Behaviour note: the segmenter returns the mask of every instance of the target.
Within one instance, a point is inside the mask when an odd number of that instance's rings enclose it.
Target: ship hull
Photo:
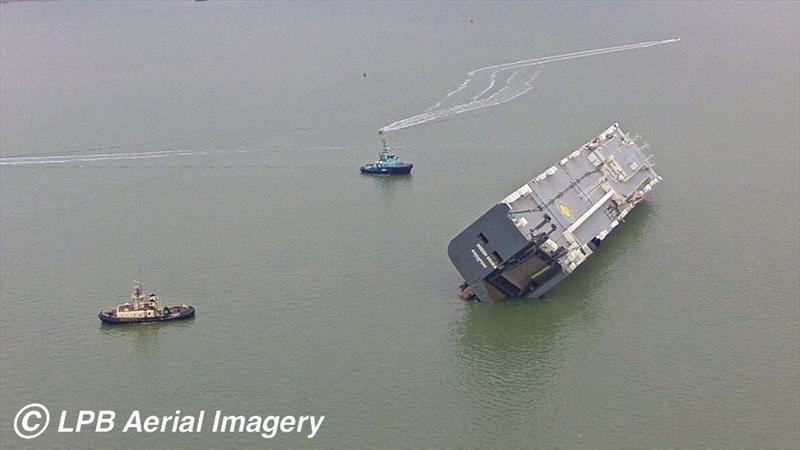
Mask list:
[[[459,298],[495,303],[512,298],[541,298],[568,277],[597,250],[603,240],[608,238],[634,208],[661,179],[654,171],[650,156],[643,154],[647,144],[638,144],[639,137],[623,133],[616,123],[602,133],[567,156],[496,204],[451,240],[447,250],[449,258],[464,280],[458,291]]]
[[[114,325],[119,325],[143,323],[149,323],[188,319],[195,316],[195,308],[187,305],[187,308],[181,308],[179,312],[163,316],[139,318],[119,318],[113,315],[107,310],[101,311],[98,315],[99,319],[105,324]],[[179,308],[177,305],[170,308]]]
[[[365,165],[360,167],[360,171],[362,174],[385,175],[409,175],[413,167],[413,163],[400,166],[392,167],[379,167],[372,165]]]

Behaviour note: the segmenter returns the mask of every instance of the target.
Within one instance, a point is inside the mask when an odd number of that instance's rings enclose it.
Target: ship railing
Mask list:
[[[654,158],[654,154],[647,154],[646,151],[650,148],[649,142],[645,141],[641,146],[637,148],[637,151],[641,157],[643,161],[642,168],[651,168],[654,164],[651,159]]]
[[[621,145],[608,154],[613,157],[624,148],[628,148],[631,147],[634,152],[641,158],[642,164],[636,169],[629,174],[625,171],[622,172],[626,175],[621,178],[617,178],[617,181],[624,183],[628,182],[634,175],[644,168],[650,168],[654,165],[651,161],[654,155],[644,153],[649,147],[649,142],[643,139],[640,135],[636,134],[633,138],[629,140],[627,145]]]

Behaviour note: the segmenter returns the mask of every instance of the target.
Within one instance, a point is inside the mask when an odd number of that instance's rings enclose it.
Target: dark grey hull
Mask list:
[[[497,205],[451,241],[448,251],[450,259],[457,268],[482,269],[487,272],[469,281],[465,276],[465,283],[460,286],[459,295],[462,299],[469,299],[494,303],[510,298],[525,298],[532,299],[541,298],[569,276],[558,262],[558,254],[552,254],[541,250],[533,243],[519,239],[518,234],[507,222],[507,210],[501,205]],[[474,241],[474,236],[492,236],[491,241],[479,246],[477,251],[468,253],[458,250]],[[503,261],[500,255],[514,251],[514,257]],[[480,259],[486,263],[486,268],[476,262]],[[484,250],[487,256],[483,257]]]
[[[405,163],[395,166],[377,166],[373,164],[362,165],[359,170],[362,174],[385,175],[409,175],[413,167],[413,163]]]
[[[117,317],[105,310],[101,311],[98,315],[99,319],[105,324],[116,325],[159,322],[188,319],[194,317],[195,313],[195,308],[191,306],[187,306],[186,308],[181,308],[176,312],[162,316],[131,319],[125,319]]]

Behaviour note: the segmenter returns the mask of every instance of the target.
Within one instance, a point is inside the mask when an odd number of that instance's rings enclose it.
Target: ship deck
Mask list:
[[[640,146],[636,139],[624,134],[617,128],[611,127],[612,136],[591,150],[586,146],[572,153],[513,193],[503,201],[510,207],[510,215],[526,238],[530,239],[532,226],[541,222],[546,214],[551,217],[557,231],[549,237],[562,246],[570,246],[564,233],[569,232],[577,241],[578,245],[585,245],[598,236],[601,240],[617,225],[619,218],[613,200],[620,202],[630,198],[650,182],[658,177],[652,169],[649,159],[644,152],[646,145]],[[607,162],[596,166],[593,158]]]

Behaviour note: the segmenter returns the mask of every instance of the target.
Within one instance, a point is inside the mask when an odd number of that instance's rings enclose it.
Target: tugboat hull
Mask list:
[[[146,323],[176,320],[184,320],[195,316],[195,308],[189,305],[175,305],[170,307],[169,306],[170,311],[176,311],[165,315],[155,317],[133,318],[122,318],[116,317],[113,310],[108,309],[104,310],[101,310],[98,316],[101,321],[106,324],[121,325],[125,324]]]
[[[409,175],[414,165],[409,163],[404,165],[391,167],[381,166],[377,166],[372,164],[364,165],[360,167],[360,172],[366,174],[389,175]]]

